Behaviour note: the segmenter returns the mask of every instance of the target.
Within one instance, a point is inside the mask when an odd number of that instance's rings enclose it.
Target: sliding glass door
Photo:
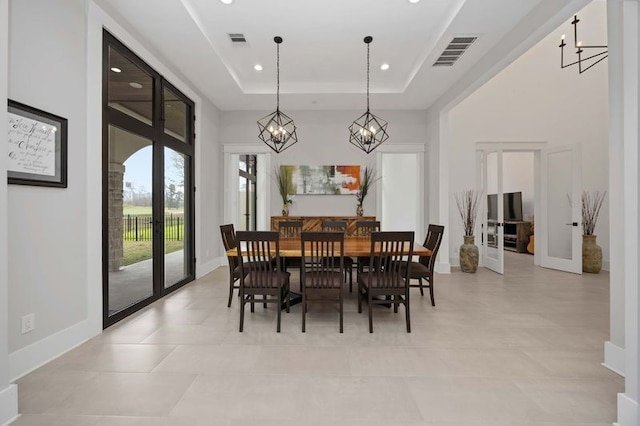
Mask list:
[[[105,328],[193,279],[195,275],[193,198],[194,112],[193,103],[129,50],[109,34],[104,31],[103,79],[103,321]]]

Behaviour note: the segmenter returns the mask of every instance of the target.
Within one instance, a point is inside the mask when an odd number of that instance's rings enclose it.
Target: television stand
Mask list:
[[[504,223],[504,234],[503,239],[504,243],[503,246],[505,250],[521,253],[527,252],[527,246],[529,242],[529,239],[532,234],[531,226],[531,222],[523,221],[516,221],[506,220]],[[491,247],[497,247],[497,243],[493,237],[490,234],[488,244]],[[492,220],[488,220],[489,228],[492,228],[496,221]]]

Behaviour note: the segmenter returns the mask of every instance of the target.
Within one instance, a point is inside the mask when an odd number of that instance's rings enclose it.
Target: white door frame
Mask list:
[[[547,142],[537,142],[476,142],[476,150],[485,151],[495,151],[500,148],[503,152],[534,152],[534,218],[540,214],[541,192],[541,152],[548,147]],[[541,262],[540,250],[534,250],[534,265],[540,266]],[[535,231],[537,234],[547,231],[541,228]],[[483,254],[481,251],[480,259],[482,262]],[[479,180],[476,187],[480,187]],[[536,228],[538,225],[538,220],[536,220]],[[479,173],[477,173],[477,179],[479,179]],[[482,245],[478,249],[483,250]],[[479,162],[476,167],[480,167]]]
[[[224,223],[232,223],[238,229],[237,221],[239,212],[238,187],[239,156],[242,154],[251,154],[256,155],[258,164],[257,173],[256,191],[257,195],[256,209],[257,221],[257,230],[270,230],[270,205],[271,183],[270,175],[271,165],[271,150],[265,144],[225,144],[223,147],[224,167],[223,189],[224,197],[224,206],[223,219]]]

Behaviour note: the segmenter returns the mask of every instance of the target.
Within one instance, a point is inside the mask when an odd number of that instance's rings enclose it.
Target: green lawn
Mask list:
[[[141,206],[123,205],[123,216],[132,215],[132,216],[137,215],[152,215],[152,206]],[[165,209],[165,214],[173,213],[174,214],[182,214],[184,211],[184,209]]]
[[[123,264],[126,266],[145,260],[152,259],[152,241],[123,241],[124,257]],[[165,253],[171,253],[183,249],[184,241],[165,241]]]

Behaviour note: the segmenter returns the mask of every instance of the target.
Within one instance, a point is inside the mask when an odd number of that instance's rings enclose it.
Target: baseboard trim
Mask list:
[[[200,278],[218,268],[221,264],[222,259],[227,259],[222,257],[220,258],[215,258],[206,263],[202,264],[203,265],[198,265],[196,273],[196,279]]]
[[[437,273],[446,274],[450,274],[451,272],[451,264],[446,262],[437,262],[435,266],[435,272]]]
[[[72,349],[80,345],[99,333],[91,334],[91,324],[87,319],[74,325],[42,339],[30,345],[9,354],[9,375],[12,382],[47,363]]]
[[[640,407],[637,401],[635,401],[630,398],[625,394],[619,392],[617,400],[618,404],[617,405],[618,409],[617,416],[617,422],[612,424],[619,426],[637,426],[640,419],[639,410]]]
[[[0,425],[8,425],[12,422],[19,416],[18,411],[18,406],[17,385],[11,384],[4,389],[0,392]]]
[[[607,340],[604,344],[604,361],[602,365],[607,368],[625,378],[625,350]]]

